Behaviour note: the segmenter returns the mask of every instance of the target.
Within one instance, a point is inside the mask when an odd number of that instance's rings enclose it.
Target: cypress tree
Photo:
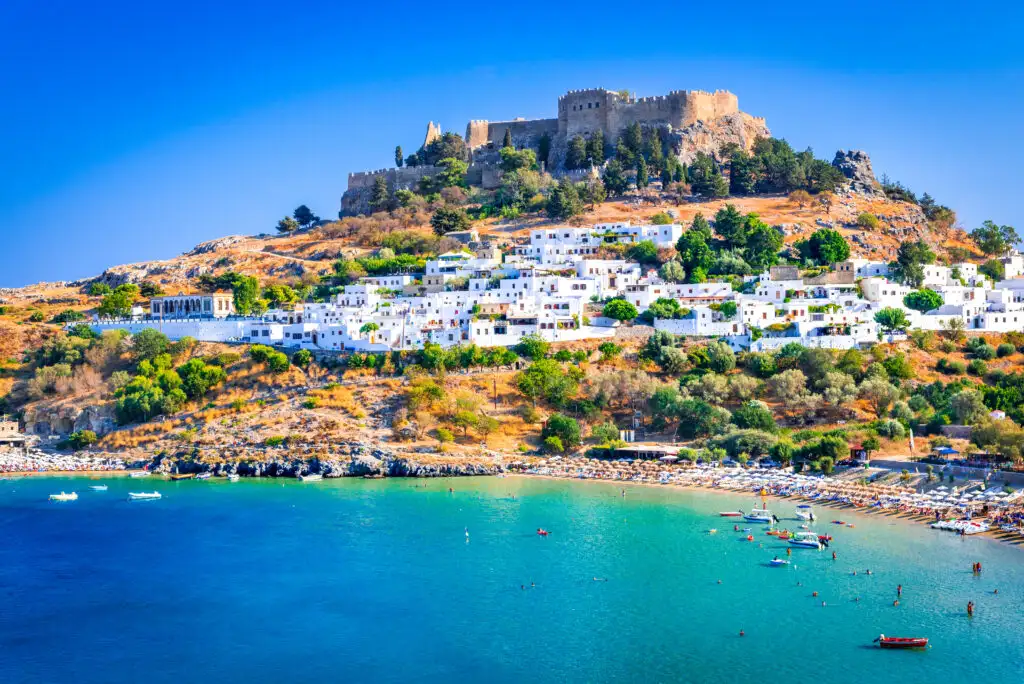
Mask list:
[[[402,147],[399,144],[395,149],[395,159],[396,167],[401,168],[403,165],[403,161],[404,159]]]
[[[646,188],[649,184],[648,167],[643,157],[639,157],[637,161],[636,170],[636,184],[638,189]]]
[[[513,144],[510,128],[506,128],[504,135],[503,143],[502,148],[510,148],[514,147]]]

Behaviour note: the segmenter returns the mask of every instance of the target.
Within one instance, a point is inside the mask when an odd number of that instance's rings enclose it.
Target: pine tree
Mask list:
[[[587,144],[588,150],[588,155],[593,165],[602,165],[605,160],[604,145],[605,147],[603,131],[599,130],[592,134]]]
[[[643,151],[643,133],[639,123],[634,122],[627,127],[623,135],[623,144],[633,157],[641,155]]]
[[[567,219],[582,213],[584,208],[576,186],[564,177],[552,191],[547,204],[547,213],[552,218]]]
[[[647,144],[647,152],[646,159],[652,171],[659,174],[664,163],[664,153],[663,146],[659,132],[659,129],[650,129]]]
[[[381,211],[387,209],[390,203],[390,195],[386,179],[382,174],[375,177],[369,205],[372,212]]]
[[[403,165],[403,161],[404,159],[402,147],[399,144],[395,149],[395,159],[396,167],[401,168]]]
[[[568,147],[565,160],[565,167],[570,170],[583,168],[586,166],[587,154],[586,142],[582,136],[578,135],[572,138]]]
[[[628,184],[624,174],[624,170],[621,162],[617,159],[611,159],[605,168],[603,176],[603,183],[609,195],[621,195],[626,191]]]
[[[510,148],[514,147],[513,145],[512,136],[510,128],[506,128],[504,135],[503,143],[502,148]]]

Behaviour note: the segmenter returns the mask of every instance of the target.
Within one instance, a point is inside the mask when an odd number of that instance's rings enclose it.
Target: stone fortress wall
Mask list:
[[[516,145],[520,147],[536,147],[540,139],[545,133],[554,138],[559,132],[558,119],[526,119],[519,118],[509,121],[490,122],[485,120],[475,120],[468,122],[465,139],[468,147],[472,149],[490,145],[499,149],[504,139],[505,131],[509,130]]]
[[[674,129],[679,129],[700,121],[711,121],[729,115],[739,113],[738,98],[730,92],[720,90],[712,93],[703,91],[672,91],[668,95],[639,98],[625,98],[620,93],[603,89],[569,91],[558,99],[559,134],[568,138],[578,135],[589,135],[601,129],[608,141],[615,141],[625,128],[636,122],[644,126],[670,126]]]
[[[739,113],[738,97],[730,92],[721,90],[713,92],[677,90],[665,95],[640,98],[625,97],[618,92],[600,88],[570,91],[558,98],[557,119],[516,119],[509,121],[492,122],[485,120],[472,120],[467,125],[465,139],[471,149],[487,146],[500,147],[504,139],[505,131],[509,129],[516,145],[522,147],[536,147],[537,142],[545,133],[552,137],[566,139],[579,135],[586,136],[600,130],[609,142],[614,142],[629,125],[636,123],[646,126],[670,126],[674,129],[680,129],[700,121],[712,121],[730,115]]]

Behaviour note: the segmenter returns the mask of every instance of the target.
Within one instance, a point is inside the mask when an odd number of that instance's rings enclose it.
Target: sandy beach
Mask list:
[[[642,462],[634,468],[606,468],[614,462],[597,462],[597,470],[593,459],[563,459],[554,466],[548,465],[526,469],[512,475],[528,477],[598,481],[619,485],[665,487],[747,497],[793,501],[845,512],[844,518],[853,515],[875,515],[913,523],[931,525],[940,520],[947,521],[965,520],[984,521],[985,529],[970,532],[1018,546],[1024,546],[1024,499],[1018,496],[988,499],[964,503],[958,500],[934,501],[908,487],[895,487],[891,485],[862,485],[834,478],[807,477],[800,486],[794,486],[794,476],[777,471],[743,471],[739,469],[701,468]],[[741,486],[749,480],[750,487]]]

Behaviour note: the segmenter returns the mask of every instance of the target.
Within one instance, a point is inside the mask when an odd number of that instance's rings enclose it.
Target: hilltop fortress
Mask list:
[[[635,123],[645,128],[660,128],[667,131],[672,150],[686,164],[697,152],[716,153],[724,144],[734,143],[748,150],[757,137],[770,135],[764,119],[740,112],[737,96],[727,91],[676,90],[664,95],[638,98],[625,92],[599,88],[569,91],[557,99],[557,117],[542,119],[514,119],[502,121],[472,120],[467,124],[464,137],[470,154],[469,183],[486,187],[497,187],[500,180],[498,152],[508,131],[516,148],[540,149],[542,139],[547,138],[550,145],[549,157],[541,161],[552,175],[581,175],[580,171],[565,171],[563,164],[567,142],[577,135],[587,138],[600,130],[607,144],[613,144],[627,127]],[[435,175],[440,170],[430,166],[417,166],[352,173],[348,175],[348,189],[342,199],[342,214],[364,213],[367,209],[368,194],[377,176],[383,175],[392,189],[413,188],[422,177]],[[424,141],[424,147],[441,135],[441,127],[430,121]],[[596,169],[585,173],[600,172]]]
[[[614,142],[627,127],[634,123],[649,127],[666,127],[677,131],[700,121],[711,122],[730,115],[739,115],[738,97],[728,91],[672,91],[668,95],[639,98],[629,97],[623,93],[603,89],[571,90],[558,99],[557,118],[532,120],[518,119],[495,122],[473,120],[467,125],[465,139],[470,149],[490,145],[500,146],[504,139],[505,131],[509,130],[517,146],[535,146],[535,141],[546,133],[553,138],[569,139],[576,135],[588,136],[598,131],[602,131],[607,141]]]

